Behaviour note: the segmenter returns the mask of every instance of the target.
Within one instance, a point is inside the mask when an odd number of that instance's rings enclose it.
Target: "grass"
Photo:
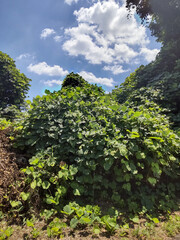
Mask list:
[[[47,221],[40,219],[35,218],[35,219],[24,220],[24,221],[21,225],[13,224],[11,225],[1,219],[0,226],[0,240],[8,239],[10,240],[19,239],[17,240],[30,239],[41,239],[45,240],[52,239],[77,240],[81,239],[84,240],[97,239],[102,240],[109,239],[114,240],[118,239],[125,240],[131,239],[136,240],[166,240],[171,239],[177,235],[180,231],[180,212],[178,211],[169,216],[166,220],[162,219],[157,223],[146,219],[141,219],[139,223],[129,224],[128,223],[122,226],[112,234],[108,232],[102,227],[100,232],[96,234],[93,230],[93,227],[89,226],[85,228],[81,228],[73,229],[62,224],[60,229],[55,223],[51,228],[51,234],[48,233],[49,226]]]

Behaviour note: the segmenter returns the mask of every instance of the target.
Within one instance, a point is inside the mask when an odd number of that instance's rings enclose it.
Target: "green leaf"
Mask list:
[[[35,179],[31,184],[32,185],[30,185],[33,190],[34,188],[35,190],[36,186],[37,183]]]
[[[58,177],[61,178],[63,177],[63,172],[61,171],[58,172]]]
[[[10,201],[11,206],[14,208],[19,206],[23,204],[19,201]]]
[[[114,161],[113,159],[109,159],[105,161],[104,165],[104,169],[107,171],[110,169]]]
[[[164,140],[160,137],[149,137],[150,139],[154,139],[160,141],[160,142],[164,142]]]
[[[70,170],[70,174],[73,175],[74,175],[78,172],[78,168],[71,165],[69,169]]]
[[[131,190],[131,184],[129,183],[125,183],[127,184],[123,184],[122,188],[130,192]]]
[[[36,164],[40,161],[38,160],[40,159],[37,158],[29,160],[30,164],[33,165],[38,165]]]
[[[44,189],[48,189],[49,188],[51,184],[47,181],[44,181],[42,184],[42,188]]]
[[[81,195],[78,189],[74,189],[73,192],[74,195],[76,196],[80,196]]]
[[[149,177],[148,180],[150,184],[154,186],[156,184],[157,180],[155,178]]]
[[[121,155],[126,157],[128,152],[126,146],[127,145],[121,144],[119,146],[119,150]]]
[[[81,217],[80,219],[80,223],[83,224],[89,224],[92,220],[88,217]]]
[[[78,219],[74,218],[72,220],[71,218],[70,225],[71,228],[76,228],[76,227],[78,223]]]
[[[93,226],[93,231],[95,234],[99,234],[101,232],[100,228],[96,225]]]
[[[54,197],[47,197],[46,199],[46,203],[49,204],[57,204],[57,202],[52,198]]]
[[[29,227],[34,227],[34,224],[32,223],[33,222],[27,219],[26,221],[26,225]]]
[[[159,222],[158,218],[152,218],[152,220],[155,224],[159,223]]]
[[[139,223],[139,218],[140,217],[136,216],[135,217],[131,219],[134,223]]]
[[[75,211],[68,205],[66,205],[63,209],[63,211],[62,212],[68,215],[70,215]]]
[[[45,89],[44,93],[45,91],[45,95],[46,93],[47,95],[51,93],[49,90]]]
[[[30,197],[30,193],[21,192],[20,196],[21,196],[24,201],[25,201]]]
[[[141,152],[137,152],[136,154],[136,158],[140,160],[141,159],[145,159],[146,157],[145,153]]]

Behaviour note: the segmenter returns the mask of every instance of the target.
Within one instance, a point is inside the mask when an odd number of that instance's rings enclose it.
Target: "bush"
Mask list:
[[[100,92],[98,87],[91,86],[84,88],[77,87],[73,88],[63,89],[59,92],[49,93],[41,98],[38,97],[33,100],[29,114],[24,124],[22,134],[19,138],[17,144],[22,147],[27,148],[33,155],[48,149],[53,149],[53,155],[56,160],[53,168],[47,171],[47,175],[55,170],[62,161],[68,165],[77,168],[77,172],[69,183],[67,194],[74,191],[74,196],[70,195],[72,199],[67,198],[69,201],[73,200],[96,203],[101,205],[108,203],[130,212],[151,211],[159,209],[165,211],[175,207],[175,192],[178,188],[179,164],[179,159],[180,153],[179,148],[180,140],[176,134],[169,127],[169,123],[165,116],[159,113],[162,110],[155,104],[150,102],[140,106],[135,110],[126,104],[120,105],[102,92]],[[44,165],[48,165],[48,161],[44,161]],[[40,176],[46,177],[46,173]]]

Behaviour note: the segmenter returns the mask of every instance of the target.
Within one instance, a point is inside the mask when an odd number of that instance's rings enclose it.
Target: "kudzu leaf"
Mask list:
[[[80,223],[84,223],[87,224],[91,222],[91,219],[87,217],[81,217],[80,219]]]
[[[145,159],[146,157],[145,153],[141,152],[137,152],[136,154],[136,158],[140,160],[141,159]]]
[[[78,219],[74,218],[72,220],[71,218],[70,225],[71,228],[76,228],[76,227],[78,223]]]
[[[63,213],[68,214],[66,215],[70,215],[75,211],[68,205],[66,205],[63,209]]]
[[[131,219],[134,223],[139,223],[139,218],[140,217],[136,216],[135,217]]]
[[[155,224],[159,223],[159,222],[158,218],[152,218],[152,220]]]
[[[148,180],[150,184],[154,186],[156,183],[157,182],[155,178],[149,177]]]
[[[44,181],[42,184],[42,188],[44,189],[48,189],[50,187],[50,183],[48,181]]]
[[[36,159],[33,159],[29,161],[31,165],[35,165],[39,162],[39,158],[34,158]]]
[[[25,201],[29,198],[30,194],[30,193],[21,192],[20,196],[21,196],[24,201]]]
[[[100,232],[100,228],[96,225],[94,226],[93,227],[93,231],[95,234],[99,234]]]
[[[58,177],[61,178],[63,177],[63,175],[62,171],[59,171],[58,173]]]
[[[105,162],[104,165],[104,169],[107,171],[110,169],[113,163],[114,162],[109,160]]]
[[[35,190],[36,186],[37,183],[35,179],[31,184],[32,185],[30,185],[33,190],[34,188]]]
[[[10,203],[13,208],[17,207],[23,204],[19,201],[11,201]]]
[[[69,171],[70,169],[70,174],[73,175],[74,175],[78,172],[78,168],[71,165]]]
[[[81,195],[78,189],[74,189],[73,192],[74,195],[76,196],[80,196]]]
[[[131,184],[129,183],[125,183],[127,184],[123,184],[122,188],[128,191],[131,191]]]
[[[119,146],[119,150],[121,155],[126,157],[128,152],[126,146],[127,145],[121,144]]]
[[[53,197],[50,197],[46,198],[46,203],[49,204],[57,204],[55,200],[54,201]]]

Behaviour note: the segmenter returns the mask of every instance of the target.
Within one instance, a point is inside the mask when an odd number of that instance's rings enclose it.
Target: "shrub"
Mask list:
[[[44,151],[49,148],[53,149],[53,154],[57,162],[54,166],[58,166],[61,161],[78,169],[77,173],[69,184],[69,191],[74,193],[73,200],[103,204],[107,203],[118,206],[121,210],[125,209],[131,212],[150,211],[157,209],[165,211],[175,207],[175,192],[178,188],[179,160],[179,148],[180,140],[176,134],[169,127],[169,123],[165,116],[159,113],[162,110],[155,104],[147,101],[145,105],[141,105],[135,110],[126,104],[120,105],[102,92],[100,92],[98,87],[90,86],[85,88],[78,87],[74,88],[63,89],[59,92],[49,93],[41,98],[38,97],[33,100],[29,115],[24,123],[22,134],[18,141],[18,145],[27,149],[33,154]]]

